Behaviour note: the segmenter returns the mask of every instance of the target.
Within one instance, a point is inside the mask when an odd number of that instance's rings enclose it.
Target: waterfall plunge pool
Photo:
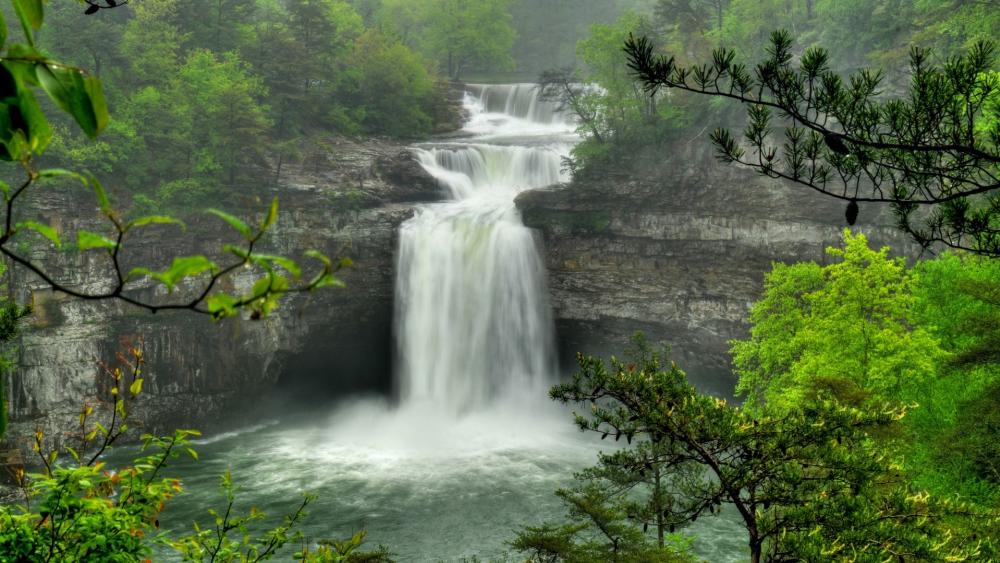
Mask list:
[[[542,401],[494,407],[456,419],[433,405],[416,405],[398,410],[379,398],[354,398],[324,412],[300,413],[240,429],[208,436],[194,444],[200,460],[177,457],[164,474],[181,478],[186,491],[168,503],[161,525],[173,536],[189,531],[194,520],[211,525],[208,508],[224,509],[224,500],[219,491],[220,476],[228,469],[239,487],[236,509],[245,512],[253,505],[268,514],[266,523],[277,526],[281,516],[294,510],[306,490],[317,495],[301,528],[310,540],[341,539],[363,528],[368,532],[366,546],[386,545],[400,562],[456,562],[476,557],[481,561],[520,561],[509,545],[521,527],[565,520],[566,510],[554,493],[557,488],[573,484],[572,473],[596,462],[597,451],[613,446],[575,429],[568,410]],[[746,561],[745,534],[734,511],[724,510],[720,516],[704,517],[683,532],[696,536],[694,551],[711,563]],[[123,462],[136,454],[135,447],[118,448],[110,462]],[[171,560],[170,553],[162,550],[154,560]],[[291,548],[275,561],[290,561]]]
[[[399,561],[518,560],[508,547],[521,527],[565,520],[567,512],[553,491],[573,482],[573,473],[596,462],[598,449],[615,447],[576,431],[569,412],[545,399],[556,372],[554,330],[539,243],[522,221],[512,201],[519,192],[569,180],[561,164],[576,140],[573,122],[540,99],[533,84],[470,86],[463,100],[469,117],[461,136],[413,149],[424,168],[451,192],[451,201],[420,206],[401,228],[397,268],[395,332],[397,406],[380,399],[352,399],[321,413],[300,413],[275,423],[210,437],[197,444],[202,461],[181,460],[172,468],[189,491],[173,501],[162,523],[177,532],[197,519],[207,522],[207,507],[220,507],[219,478],[228,469],[241,487],[238,510],[256,506],[278,523],[282,515],[295,509],[304,490],[317,494],[302,529],[313,540],[343,538],[364,527],[371,545],[386,544]],[[724,511],[720,517],[701,519],[687,531],[699,538],[694,549],[712,563],[745,560],[745,535],[733,515]]]

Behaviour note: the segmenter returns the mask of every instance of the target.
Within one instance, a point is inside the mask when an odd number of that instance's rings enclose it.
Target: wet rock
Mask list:
[[[731,395],[734,383],[728,357],[729,340],[748,336],[748,307],[762,294],[764,277],[774,261],[829,260],[824,248],[839,244],[844,225],[842,203],[804,188],[769,180],[750,171],[717,163],[709,146],[692,145],[665,152],[671,156],[652,170],[608,170],[606,174],[519,195],[516,203],[526,224],[539,230],[544,241],[551,297],[555,312],[563,369],[574,370],[576,352],[621,355],[631,334],[642,329],[651,342],[662,341],[672,344],[674,357],[699,386],[721,395]],[[916,256],[918,249],[894,229],[891,216],[869,213],[868,222],[858,226],[877,244],[888,244],[900,252]]]
[[[272,193],[280,198],[281,212],[261,250],[297,257],[310,273],[317,264],[302,254],[312,247],[334,257],[352,257],[355,266],[339,274],[347,287],[291,296],[272,317],[255,321],[246,316],[218,322],[186,312],[151,314],[118,302],[84,302],[45,290],[42,282],[22,270],[15,270],[12,284],[20,301],[34,303],[34,313],[20,340],[17,369],[6,376],[10,410],[9,443],[22,450],[30,447],[31,435],[39,429],[56,442],[71,443],[78,438],[78,416],[83,402],[107,412],[110,407],[99,363],[112,364],[123,345],[144,339],[148,362],[142,394],[131,426],[138,431],[169,432],[176,427],[210,427],[223,418],[257,421],[261,397],[272,397],[282,389],[295,389],[312,398],[365,389],[387,389],[390,377],[389,348],[393,307],[395,249],[398,225],[412,215],[412,203],[442,197],[435,180],[426,175],[403,145],[382,140],[361,141],[332,138],[316,144],[299,163],[284,163]],[[202,253],[223,265],[233,260],[219,251],[223,244],[240,242],[232,230],[213,216],[192,214],[185,234],[169,227],[155,227],[127,242],[127,269],[138,264],[161,269],[171,256]],[[35,216],[57,225],[67,239],[81,228],[105,233],[106,227],[90,194],[65,190],[40,191],[31,203]],[[61,251],[40,243],[31,250],[33,258],[45,263],[61,283],[91,291],[108,287],[108,261],[102,252]],[[199,290],[195,281],[169,296],[161,286],[148,284],[135,291],[167,301]],[[228,282],[230,289],[248,290],[253,282],[251,272],[240,272]],[[259,214],[263,202],[240,212],[225,201],[216,206],[249,218]],[[341,361],[364,352],[368,358],[352,363]],[[376,352],[361,347],[379,341]]]

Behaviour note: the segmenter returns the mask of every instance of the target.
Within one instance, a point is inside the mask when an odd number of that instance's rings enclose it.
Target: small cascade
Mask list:
[[[569,146],[528,147],[477,144],[447,148],[417,149],[417,157],[423,167],[450,190],[454,199],[466,199],[478,196],[498,195],[502,197],[509,197],[525,189],[541,187],[563,182],[568,179],[561,169],[563,157],[568,156]]]
[[[420,206],[400,230],[396,294],[397,386],[402,404],[429,403],[456,414],[518,396],[544,396],[544,387],[550,383],[555,370],[554,328],[547,296],[544,267],[534,235],[523,224],[512,200],[521,191],[567,181],[561,162],[572,146],[564,137],[547,137],[534,126],[561,122],[551,106],[537,99],[537,91],[528,85],[472,86],[465,99],[471,116],[486,112],[499,114],[489,125],[507,133],[531,137],[529,141],[493,145],[481,141],[489,135],[468,126],[465,131],[478,134],[469,140],[414,149],[421,165],[451,191],[453,202]]]
[[[539,124],[566,123],[566,116],[558,111],[558,105],[552,102],[539,100],[537,84],[524,84],[488,85],[469,85],[469,92],[481,110],[490,113],[497,113]]]

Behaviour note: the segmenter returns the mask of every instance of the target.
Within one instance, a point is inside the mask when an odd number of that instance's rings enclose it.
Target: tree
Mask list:
[[[823,267],[811,262],[790,265],[776,264],[765,279],[764,297],[753,305],[750,315],[751,339],[732,342],[733,361],[739,380],[737,391],[746,396],[746,408],[758,410],[766,404],[771,411],[781,411],[825,395],[860,408],[889,401],[900,405],[918,398],[946,355],[933,335],[916,325],[914,281],[902,258],[889,259],[887,246],[878,251],[870,249],[865,236],[844,231],[844,249],[830,248],[827,252],[838,261]]]
[[[655,6],[654,13],[658,20],[689,30],[706,31],[714,27],[720,31],[722,30],[724,10],[728,4],[728,0],[659,0]]]
[[[508,9],[508,0],[431,0],[425,31],[428,50],[443,64],[449,78],[458,81],[467,70],[512,69],[513,63],[511,52],[516,35],[511,25],[511,16]]]
[[[632,518],[621,505],[610,498],[605,487],[594,483],[585,483],[573,489],[560,489],[555,493],[567,505],[571,522],[564,524],[551,524],[525,527],[511,545],[516,551],[529,554],[529,561],[580,563],[602,562],[611,563],[687,563],[695,560],[686,552],[686,547],[679,538],[673,538],[670,546],[650,542],[644,530],[639,529]]]
[[[772,34],[768,58],[749,71],[730,48],[716,49],[712,63],[687,67],[678,64],[675,57],[655,54],[653,45],[647,38],[631,38],[625,43],[628,65],[651,93],[667,87],[742,102],[748,106],[748,125],[744,133],[745,147],[727,129],[718,129],[711,135],[721,160],[746,165],[769,177],[791,181],[847,203],[847,223],[855,222],[862,202],[890,204],[900,228],[924,247],[939,244],[1000,257],[1000,121],[995,118],[1000,98],[1000,79],[990,70],[996,55],[994,43],[980,40],[963,55],[951,58],[942,65],[931,64],[929,51],[915,47],[910,52],[911,86],[905,98],[881,98],[882,73],[862,69],[845,80],[830,69],[828,52],[820,48],[808,48],[795,66],[790,33],[780,31]],[[784,121],[776,133],[772,125],[776,117]]]
[[[579,355],[580,370],[569,383],[552,388],[553,399],[587,407],[587,415],[574,415],[581,430],[663,446],[654,460],[667,470],[671,486],[684,493],[666,510],[670,521],[692,521],[727,504],[733,505],[746,529],[751,561],[831,560],[843,557],[861,561],[881,561],[891,557],[907,560],[974,560],[993,548],[986,540],[974,540],[948,527],[943,517],[973,510],[909,489],[891,463],[871,442],[871,436],[889,429],[905,416],[904,409],[854,409],[827,398],[779,414],[757,413],[727,405],[725,401],[698,393],[686,380],[684,373],[659,354],[649,354],[637,365],[612,358],[609,366],[601,359]]]
[[[375,30],[369,30],[358,39],[348,60],[354,80],[346,80],[342,90],[356,113],[361,126],[366,131],[383,133],[399,137],[416,135],[430,131],[434,125],[429,111],[438,92],[435,81],[418,56],[401,43],[397,42]]]

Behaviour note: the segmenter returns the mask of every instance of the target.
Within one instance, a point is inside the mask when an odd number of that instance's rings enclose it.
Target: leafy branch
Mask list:
[[[39,88],[62,110],[72,116],[82,131],[92,139],[103,130],[109,118],[100,81],[83,70],[53,61],[35,48],[33,35],[42,25],[44,3],[40,0],[12,0],[27,43],[6,45],[6,53],[0,57],[0,159],[18,163],[25,173],[25,181],[15,188],[1,182],[4,214],[0,236],[0,253],[36,275],[52,290],[83,300],[118,300],[154,313],[163,310],[188,310],[218,318],[235,315],[243,308],[249,308],[253,319],[265,317],[285,294],[308,292],[324,287],[343,285],[334,274],[351,263],[346,259],[335,263],[315,249],[305,253],[320,264],[313,276],[303,277],[302,267],[291,259],[259,252],[257,248],[264,235],[277,219],[278,201],[273,200],[262,222],[253,228],[239,218],[219,210],[207,210],[236,230],[244,240],[238,245],[226,245],[222,250],[235,258],[227,264],[219,264],[201,255],[175,257],[167,269],[159,271],[141,267],[124,270],[123,251],[126,241],[136,229],[155,224],[172,224],[184,227],[182,222],[170,216],[156,215],[126,220],[111,205],[103,187],[96,177],[60,169],[35,169],[34,160],[50,143],[53,133],[33,92]],[[14,221],[21,197],[42,182],[51,180],[76,181],[93,191],[112,232],[110,237],[84,230],[77,232],[76,246],[81,251],[96,250],[106,254],[113,277],[111,289],[92,291],[75,288],[61,282],[41,265],[15,248],[15,240],[21,232],[32,231],[47,239],[57,247],[63,246],[59,232],[50,225],[34,220]],[[135,293],[143,280],[161,282],[170,294],[188,278],[202,280],[202,285],[188,298],[161,301],[145,299]],[[232,294],[218,290],[221,281],[242,268],[256,268],[262,276],[247,294]],[[104,0],[103,7],[116,7],[124,3]],[[89,10],[99,4],[88,1]],[[7,38],[0,35],[0,45]]]

